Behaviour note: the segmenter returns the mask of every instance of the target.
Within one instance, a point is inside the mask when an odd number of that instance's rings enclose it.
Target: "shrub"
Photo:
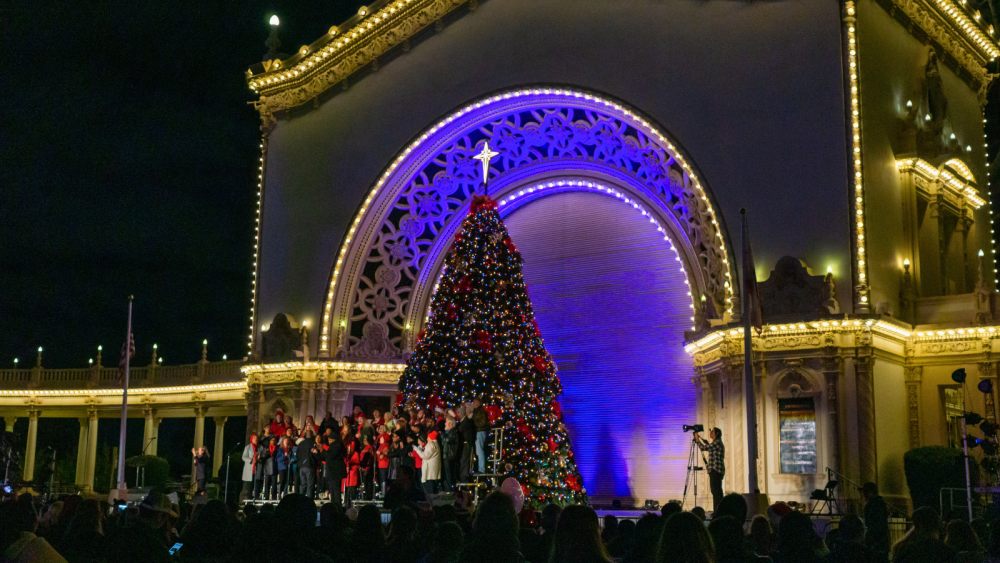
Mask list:
[[[145,472],[144,479],[144,483],[146,487],[153,487],[164,488],[168,480],[170,467],[167,459],[160,457],[149,455],[132,456],[126,460],[126,466],[132,468],[143,467]],[[127,475],[127,478],[135,479],[135,473],[131,471],[132,475]],[[134,486],[138,487],[140,483],[136,483]]]

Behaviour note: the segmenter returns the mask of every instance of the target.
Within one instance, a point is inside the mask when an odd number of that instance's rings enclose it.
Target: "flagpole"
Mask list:
[[[748,264],[749,235],[745,208],[741,208],[742,226],[742,249],[744,258],[743,265],[742,301],[741,299],[744,340],[744,378],[746,411],[746,426],[748,434],[748,493],[753,494],[759,492],[757,469],[758,448],[757,437],[756,406],[754,388],[754,377],[752,347],[751,307],[748,284],[746,282],[749,276],[747,269],[755,267],[752,263]]]
[[[117,485],[118,493],[118,499],[123,500],[127,499],[127,490],[125,482],[125,453],[127,421],[127,399],[129,383],[130,355],[132,343],[131,318],[132,316],[132,304],[133,296],[129,295],[127,330],[125,348],[125,369],[123,385],[121,419],[118,470],[118,481]]]

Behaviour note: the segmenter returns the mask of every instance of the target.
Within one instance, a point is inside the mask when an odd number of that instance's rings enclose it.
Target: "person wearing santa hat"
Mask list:
[[[287,427],[285,420],[283,411],[279,409],[275,412],[275,416],[270,425],[269,429],[272,436],[283,436]]]

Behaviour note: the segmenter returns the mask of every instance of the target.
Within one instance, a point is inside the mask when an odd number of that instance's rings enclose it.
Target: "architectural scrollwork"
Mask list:
[[[353,73],[372,63],[380,56],[396,45],[407,41],[423,28],[441,21],[442,17],[463,4],[467,0],[419,0],[386,18],[377,30],[367,32],[350,45],[338,50],[332,57],[323,55],[328,50],[316,49],[317,53],[309,52],[309,63],[302,68],[308,70],[304,75],[279,87],[270,88],[256,76],[247,77],[251,84],[260,83],[261,99],[256,105],[261,117],[261,129],[266,138],[275,125],[277,112],[303,104],[315,98],[332,86],[343,81]],[[274,68],[287,75],[297,61],[297,56]],[[338,36],[332,36],[331,43],[340,40]]]
[[[590,94],[548,89],[501,94],[460,111],[448,119],[447,133],[437,133],[433,141],[406,149],[409,160],[398,159],[379,183],[381,187],[370,207],[378,210],[378,216],[368,216],[364,207],[355,222],[364,229],[354,235],[343,261],[357,265],[342,269],[338,259],[331,286],[339,289],[327,296],[320,354],[365,361],[402,359],[415,334],[408,326],[421,324],[428,294],[425,288],[435,282],[428,276],[447,247],[444,238],[450,236],[471,199],[484,183],[483,169],[474,158],[486,141],[500,153],[487,172],[497,190],[543,171],[570,171],[610,175],[655,205],[655,210],[667,218],[688,258],[689,277],[699,284],[698,291],[713,300],[717,310],[724,311],[731,294],[728,282],[730,275],[721,226],[702,186],[675,147],[647,123],[619,105]],[[347,319],[343,329],[338,319]]]
[[[906,15],[915,26],[921,30],[934,42],[938,44],[953,57],[962,68],[969,72],[978,87],[980,104],[986,104],[986,88],[995,76],[987,72],[986,66],[987,60],[981,53],[977,53],[969,46],[973,44],[958,38],[958,31],[932,8],[928,4],[928,0],[891,0],[892,4]]]

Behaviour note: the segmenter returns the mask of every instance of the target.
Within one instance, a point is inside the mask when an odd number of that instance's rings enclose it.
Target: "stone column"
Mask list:
[[[162,418],[158,417],[154,417],[153,422],[153,428],[152,437],[156,439],[150,444],[148,450],[147,448],[146,454],[156,456],[158,451],[158,429],[161,422],[162,422]]]
[[[95,409],[88,412],[88,422],[87,451],[86,466],[82,486],[85,492],[92,492],[95,474],[96,459],[97,453],[98,425],[98,413]]]
[[[29,423],[23,473],[22,479],[27,482],[33,481],[35,464],[38,421],[41,412],[37,410],[28,410],[29,419]]]
[[[224,426],[228,417],[214,417],[215,427],[215,436],[213,460],[213,477],[218,477],[220,468],[223,463],[226,451],[223,444],[224,440]]]
[[[875,425],[873,371],[873,359],[871,355],[857,356],[855,362],[857,399],[857,418],[859,470],[861,482],[877,482],[876,430]]]
[[[206,409],[207,408],[200,404],[196,404],[194,408],[195,418],[195,428],[193,444],[193,448],[196,450],[204,445],[204,426]],[[191,482],[194,483],[196,474],[193,459],[191,465]]]
[[[12,415],[13,416],[8,416],[4,417],[4,421],[6,429],[6,432],[13,432],[17,417]]]
[[[249,389],[244,395],[246,400],[247,408],[247,426],[245,436],[244,444],[249,444],[251,435],[258,431],[260,423],[259,419],[260,415],[260,386],[256,384],[250,384]]]
[[[75,482],[76,486],[82,486],[85,479],[88,437],[88,429],[89,425],[87,417],[78,419],[80,425],[79,432],[77,455],[76,465]]]
[[[312,415],[314,419],[314,423],[317,419],[316,412],[316,397],[315,391],[316,383],[307,383],[307,388],[306,409],[303,413],[299,422],[300,428],[304,424],[306,415]],[[318,419],[322,419],[321,415]]]
[[[834,353],[826,356],[822,360],[822,366],[826,389],[826,402],[828,413],[827,425],[828,447],[828,466],[835,471],[842,472],[839,464],[841,453],[841,442],[839,418],[839,381],[842,375],[843,365],[843,359]]]
[[[726,405],[728,428],[723,429],[729,439],[728,444],[732,444],[732,448],[726,448],[727,456],[725,463],[727,468],[724,486],[725,492],[745,492],[746,485],[745,446],[746,441],[744,431],[746,423],[743,407],[744,395],[743,391],[744,369],[744,363],[731,358],[726,358],[722,374],[726,383]]]
[[[324,380],[317,383],[317,394],[316,412],[315,414],[317,424],[324,418],[329,409],[327,399],[327,384]]]
[[[334,415],[338,420],[343,416],[349,415],[346,403],[349,394],[349,390],[338,387],[331,387],[330,392],[330,408]],[[343,384],[336,383],[333,385],[341,385]]]
[[[156,410],[146,405],[143,410],[145,420],[142,447],[145,451],[145,455],[155,455],[156,449],[156,439],[157,427],[155,415]]]
[[[911,449],[920,447],[921,441],[920,414],[921,383],[922,377],[922,366],[908,366],[904,368],[904,377],[906,389],[909,435],[909,444]]]

